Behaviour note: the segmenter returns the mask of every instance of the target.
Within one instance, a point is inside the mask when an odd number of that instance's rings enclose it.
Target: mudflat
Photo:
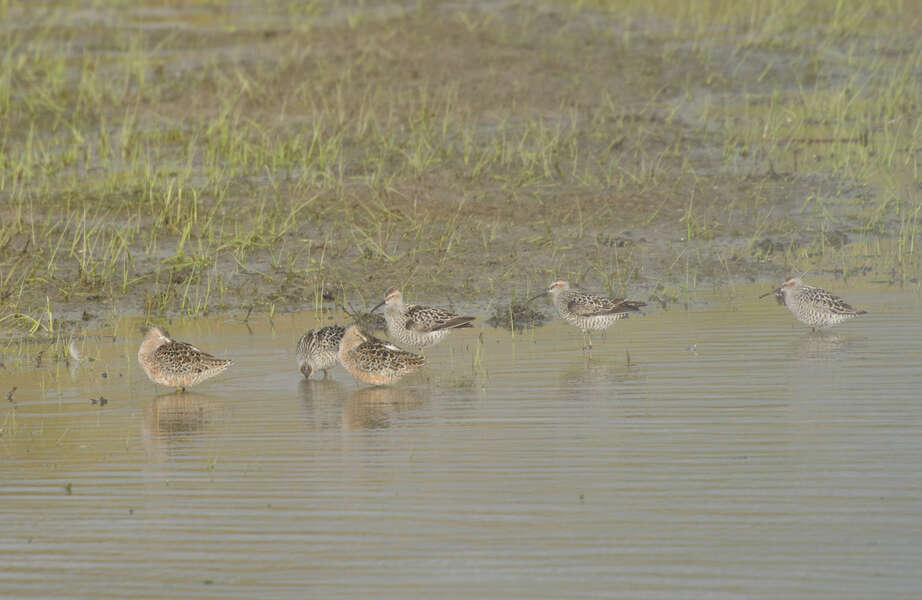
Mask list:
[[[412,296],[448,303],[519,299],[561,276],[595,289],[664,303],[683,302],[696,287],[780,279],[796,271],[901,284],[918,282],[918,187],[920,68],[919,6],[871,1],[766,3],[730,0],[707,3],[676,2],[392,3],[367,6],[341,2],[217,6],[210,2],[46,3],[1,4],[5,47],[0,66],[0,331],[46,335],[114,322],[118,314],[198,316],[223,311],[289,312],[339,303],[358,308],[375,302],[393,284]]]

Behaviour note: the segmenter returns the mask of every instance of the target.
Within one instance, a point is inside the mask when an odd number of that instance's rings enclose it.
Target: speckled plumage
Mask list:
[[[217,358],[187,343],[173,340],[163,328],[150,326],[138,351],[138,361],[147,375],[154,383],[183,389],[202,382],[226,370],[234,361]]]
[[[461,316],[440,308],[404,303],[401,292],[395,288],[390,288],[385,295],[385,300],[377,306],[385,305],[384,315],[389,336],[403,346],[422,349],[440,342],[452,329],[470,327],[474,317]]]
[[[823,289],[806,285],[799,277],[790,277],[773,293],[780,295],[785,305],[797,320],[814,329],[820,329],[834,326],[861,314],[866,314],[865,310],[857,310],[842,299]]]
[[[309,378],[313,371],[321,370],[327,376],[327,370],[335,364],[338,358],[339,347],[346,328],[339,325],[331,325],[307,331],[298,341],[296,352],[296,357],[299,369],[305,377]]]
[[[425,365],[425,358],[402,350],[361,330],[354,325],[347,328],[341,342],[338,355],[341,364],[358,380],[374,385],[387,385],[395,382],[404,376],[417,371]]]
[[[570,286],[566,280],[557,280],[547,288],[546,293],[550,294],[559,315],[568,323],[581,329],[588,340],[587,348],[591,349],[591,331],[608,329],[616,320],[626,318],[630,312],[637,312],[647,303],[622,299],[614,299],[594,294]]]

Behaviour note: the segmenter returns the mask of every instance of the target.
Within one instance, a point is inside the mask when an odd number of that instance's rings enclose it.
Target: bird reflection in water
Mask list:
[[[390,427],[400,413],[422,406],[424,399],[423,395],[417,391],[412,389],[377,386],[361,388],[349,396],[343,403],[342,416],[343,430],[381,429]]]
[[[214,417],[221,405],[210,396],[191,392],[173,392],[155,397],[144,412],[142,426],[143,438],[150,454],[160,458],[172,453],[173,447],[181,441],[204,430],[206,426]]]
[[[341,403],[344,395],[343,384],[331,378],[329,379],[302,379],[299,383],[299,390],[306,413],[306,419],[310,429],[317,431],[341,428]]]
[[[826,331],[811,331],[791,341],[791,351],[789,355],[801,360],[827,360],[838,357],[847,352],[854,343],[850,338],[839,334]]]
[[[641,365],[635,361],[628,362],[627,353],[612,359],[602,361],[594,359],[585,358],[568,362],[560,371],[560,379],[563,386],[575,385],[612,387],[626,382],[630,382],[642,377],[642,371],[637,367]]]

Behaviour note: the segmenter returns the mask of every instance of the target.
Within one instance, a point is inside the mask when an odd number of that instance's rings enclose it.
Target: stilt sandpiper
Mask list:
[[[554,304],[560,316],[568,323],[582,329],[586,345],[583,349],[592,350],[591,335],[591,331],[608,329],[617,319],[627,318],[629,312],[637,312],[647,303],[622,299],[614,299],[593,294],[571,286],[566,280],[556,280],[544,292],[530,299],[529,302],[547,294],[551,295]]]
[[[233,360],[217,358],[187,343],[176,341],[171,338],[164,328],[153,326],[148,329],[138,353],[138,361],[149,378],[155,383],[184,390],[188,386],[195,385],[222,372],[233,364]]]
[[[404,303],[401,292],[393,287],[386,292],[384,300],[372,309],[373,311],[385,304],[384,313],[388,334],[403,346],[422,349],[440,342],[451,329],[470,327],[474,317],[461,316],[440,308]]]
[[[867,313],[863,310],[857,310],[840,298],[823,289],[804,284],[800,277],[788,277],[780,287],[760,296],[760,299],[773,294],[782,301],[796,319],[815,330],[837,325],[858,315]]]
[[[335,364],[338,357],[339,347],[345,331],[345,327],[338,325],[332,325],[310,330],[303,335],[297,343],[296,356],[299,368],[305,378],[309,378],[313,372],[319,370],[323,372],[325,378],[327,374],[327,370]]]
[[[374,385],[388,385],[395,382],[404,376],[418,370],[424,366],[426,360],[418,355],[405,351],[362,331],[353,324],[346,329],[341,342],[338,355],[340,363],[358,380]]]

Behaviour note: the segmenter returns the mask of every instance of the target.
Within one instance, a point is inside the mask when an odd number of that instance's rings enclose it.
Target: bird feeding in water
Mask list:
[[[299,369],[305,378],[309,378],[314,371],[322,371],[326,379],[328,369],[335,365],[338,358],[339,346],[345,332],[345,327],[338,325],[331,325],[307,331],[298,341],[296,351],[296,358]]]
[[[831,327],[862,314],[867,314],[865,310],[857,310],[842,299],[823,289],[804,284],[800,277],[788,277],[780,287],[761,295],[760,299],[773,294],[782,301],[796,319],[815,330]]]

